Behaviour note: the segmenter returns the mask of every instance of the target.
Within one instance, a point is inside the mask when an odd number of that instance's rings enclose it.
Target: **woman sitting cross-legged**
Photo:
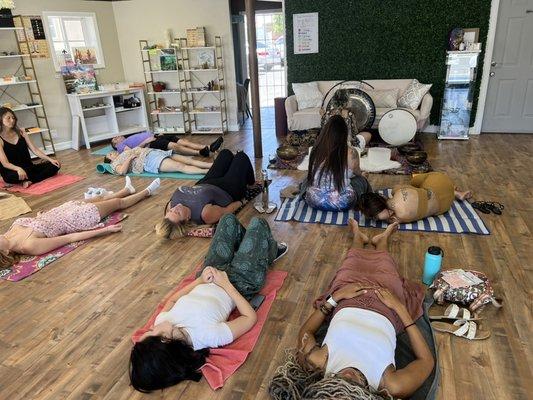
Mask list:
[[[108,153],[104,160],[107,164],[109,161],[114,172],[119,175],[124,175],[128,173],[141,173],[145,172],[157,174],[161,172],[181,172],[187,174],[204,174],[212,166],[211,162],[200,161],[184,156],[173,154],[172,150],[165,151],[161,150],[139,147],[132,149],[126,150],[119,154],[115,151]]]
[[[304,198],[311,207],[326,211],[337,211],[349,209],[356,205],[360,196],[372,190],[366,178],[362,176],[359,167],[359,156],[356,149],[349,147],[348,140],[349,131],[345,121],[340,115],[335,115],[328,120],[322,129],[310,154],[308,175],[304,186],[306,187]]]
[[[409,185],[398,185],[393,189],[391,198],[387,198],[377,193],[367,193],[360,197],[359,208],[366,217],[389,221],[396,221],[404,223],[416,221],[431,216],[442,214],[449,211],[454,199],[465,200],[472,197],[471,191],[458,191],[453,182],[444,172],[431,172],[414,175]]]
[[[426,341],[414,321],[423,314],[422,306],[424,294],[423,286],[405,280],[399,275],[398,266],[387,251],[389,237],[396,230],[398,223],[391,224],[385,232],[370,239],[359,231],[357,222],[351,219],[349,224],[354,236],[352,245],[325,294],[315,301],[315,310],[301,328],[299,334],[299,352],[298,359],[302,367],[309,371],[320,371],[329,384],[319,381],[306,391],[303,397],[308,399],[329,398],[360,398],[348,395],[352,387],[360,386],[374,392],[384,390],[395,398],[406,398],[415,392],[431,374],[434,366],[434,359]],[[406,330],[416,360],[401,369],[395,369],[396,336]],[[327,319],[329,323],[325,337],[321,345],[316,342],[315,333]],[[335,387],[341,388],[334,397],[327,396]],[[367,249],[363,248],[367,244],[371,246]],[[316,396],[317,390],[322,395]]]
[[[224,214],[234,212],[244,204],[242,200],[245,196],[247,187],[255,182],[255,174],[250,160],[244,152],[237,152],[234,156],[230,150],[224,149],[219,154],[206,175],[193,186],[181,186],[176,189],[165,209],[164,220],[156,225],[156,235],[171,239],[183,236],[196,225],[217,223]]]
[[[135,189],[131,184],[129,177],[126,177],[126,184],[124,188],[116,193],[81,201],[70,201],[44,212],[39,213],[36,217],[26,217],[15,220],[9,230],[4,234],[0,236],[0,268],[7,268],[16,262],[19,254],[30,255],[40,255],[67,244],[120,231],[122,225],[113,225],[102,228],[100,221],[105,217],[116,211],[125,209],[150,196],[160,185],[160,180],[156,179],[145,189],[135,194]]]
[[[17,126],[17,118],[14,112],[10,109],[5,107],[0,107],[0,174],[5,183],[16,184],[20,183],[25,187],[56,175],[60,168],[60,162],[48,156],[33,143],[29,134]],[[29,149],[44,162],[36,164],[32,162]]]
[[[254,217],[246,230],[233,214],[226,214],[220,221],[204,262],[204,267],[195,280],[171,296],[161,313],[156,317],[154,326],[133,347],[130,358],[130,378],[132,386],[137,390],[144,392],[160,389],[174,385],[184,380],[198,381],[201,377],[199,370],[205,362],[210,348],[224,346],[232,342],[250,330],[256,322],[256,313],[248,301],[263,287],[269,266],[287,252],[286,244],[276,242],[272,236],[268,223],[263,219]],[[236,306],[241,315],[229,322],[227,318]]]

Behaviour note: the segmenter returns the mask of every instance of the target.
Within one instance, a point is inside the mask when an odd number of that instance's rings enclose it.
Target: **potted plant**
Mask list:
[[[15,5],[13,0],[0,0],[0,27],[14,27],[13,15],[11,10],[15,8]]]

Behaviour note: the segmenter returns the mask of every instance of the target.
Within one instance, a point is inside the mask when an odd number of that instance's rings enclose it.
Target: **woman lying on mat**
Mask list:
[[[15,263],[17,259],[17,254],[32,255],[40,255],[70,243],[121,231],[121,225],[101,227],[100,221],[105,217],[116,211],[127,208],[150,196],[160,186],[160,180],[156,179],[145,189],[137,194],[131,183],[130,178],[126,176],[126,184],[124,188],[116,193],[81,201],[69,201],[48,211],[42,212],[31,218],[20,218],[14,221],[9,230],[4,234],[0,236],[0,268],[5,268]]]
[[[305,199],[310,206],[324,211],[337,211],[349,209],[355,205],[362,194],[372,190],[366,178],[362,176],[359,167],[359,156],[357,150],[348,146],[348,128],[343,118],[339,115],[335,115],[328,120],[322,129],[310,153],[309,166],[306,184]],[[365,132],[360,142],[363,146],[371,135]]]
[[[5,183],[15,184],[19,183],[26,187],[55,175],[60,170],[60,162],[46,155],[38,147],[33,144],[29,134],[17,126],[17,117],[11,109],[4,107],[0,107],[0,174]],[[44,162],[37,164],[32,162],[29,149]]]
[[[111,145],[118,153],[122,153],[123,151],[138,147],[144,147],[166,151],[171,150],[177,154],[209,157],[210,153],[218,150],[223,142],[222,136],[218,138],[208,146],[196,143],[186,139],[180,138],[177,135],[169,136],[164,135],[156,136],[150,132],[146,131],[140,133],[134,134],[127,137],[123,136],[114,137],[111,141]]]
[[[315,301],[315,310],[301,328],[299,334],[299,352],[297,357],[300,365],[308,371],[321,372],[329,384],[321,387],[320,383],[314,388],[337,387],[337,395],[330,397],[326,388],[319,397],[306,393],[305,398],[360,398],[347,395],[356,392],[359,385],[373,393],[384,389],[395,398],[409,397],[420,387],[432,372],[434,364],[433,356],[423,336],[414,322],[423,314],[422,306],[424,295],[423,286],[404,280],[399,274],[397,265],[387,250],[389,237],[397,228],[397,223],[391,224],[384,233],[374,236],[371,240],[359,230],[357,221],[350,219],[349,227],[353,233],[353,243],[325,294]],[[395,369],[396,335],[406,330],[416,359],[402,369]],[[327,319],[329,323],[322,345],[318,344],[314,334]],[[365,244],[371,245],[365,250]],[[330,383],[337,382],[337,386]]]
[[[234,212],[244,204],[242,200],[245,196],[247,185],[252,185],[255,181],[255,174],[250,160],[244,152],[237,152],[234,156],[231,151],[224,149],[219,154],[206,175],[193,186],[181,186],[176,189],[165,208],[165,215],[163,221],[156,225],[156,231],[157,235],[171,239],[182,237],[197,224],[216,224],[224,214]]]
[[[171,149],[166,151],[147,148],[137,147],[133,149],[126,150],[119,154],[115,151],[111,152],[105,157],[104,162],[110,162],[114,172],[119,175],[124,175],[128,173],[141,173],[145,172],[157,174],[161,172],[179,172],[187,174],[204,174],[212,166],[212,162],[206,162],[195,160],[191,158],[174,154]]]
[[[432,172],[414,175],[409,185],[399,185],[394,188],[392,192],[392,197],[388,199],[381,195],[376,193],[367,193],[362,196],[359,203],[359,208],[366,217],[373,218],[380,220],[404,222],[413,222],[430,216],[442,214],[449,211],[454,199],[463,200],[473,197],[471,191],[462,192],[457,190],[453,182],[445,173],[439,172]]]
[[[274,240],[268,224],[264,219],[253,217],[246,231],[233,214],[226,214],[220,221],[206,256],[203,269],[198,275],[197,279],[171,296],[160,314],[156,317],[154,326],[140,338],[133,348],[130,357],[130,378],[132,386],[137,390],[147,392],[175,385],[183,380],[191,380],[198,381],[201,377],[199,370],[205,362],[209,349],[229,344],[250,330],[256,322],[256,313],[248,301],[263,287],[269,266],[287,252],[287,245]],[[228,318],[234,307],[238,309],[240,316],[228,322]]]

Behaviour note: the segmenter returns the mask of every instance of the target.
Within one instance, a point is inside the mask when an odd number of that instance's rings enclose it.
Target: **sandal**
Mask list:
[[[490,331],[478,330],[478,325],[474,321],[456,320],[453,324],[442,322],[432,322],[431,325],[434,330],[441,332],[450,333],[456,336],[464,338],[471,340],[483,340],[489,338],[491,334]]]
[[[476,201],[472,203],[471,202],[472,207],[477,210],[481,211],[481,212],[486,214],[490,214],[491,210],[488,207],[486,202],[482,201]]]
[[[498,202],[487,202],[486,207],[495,214],[497,215],[501,215],[505,207],[500,203]]]
[[[450,304],[443,312],[443,307],[435,305],[429,311],[429,320],[437,320],[450,319],[455,320],[476,321],[482,318],[478,318],[476,314],[472,314],[468,309],[460,307],[455,304]],[[437,311],[433,313],[431,311]]]

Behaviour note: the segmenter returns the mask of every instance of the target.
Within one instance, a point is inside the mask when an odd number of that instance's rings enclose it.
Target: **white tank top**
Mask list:
[[[391,364],[395,365],[396,332],[391,322],[384,316],[373,311],[358,308],[346,307],[337,312],[332,319],[323,344],[327,344],[328,352],[328,359],[326,367],[326,374],[334,374],[346,368],[356,368],[364,374],[370,386],[377,390],[384,371]]]

